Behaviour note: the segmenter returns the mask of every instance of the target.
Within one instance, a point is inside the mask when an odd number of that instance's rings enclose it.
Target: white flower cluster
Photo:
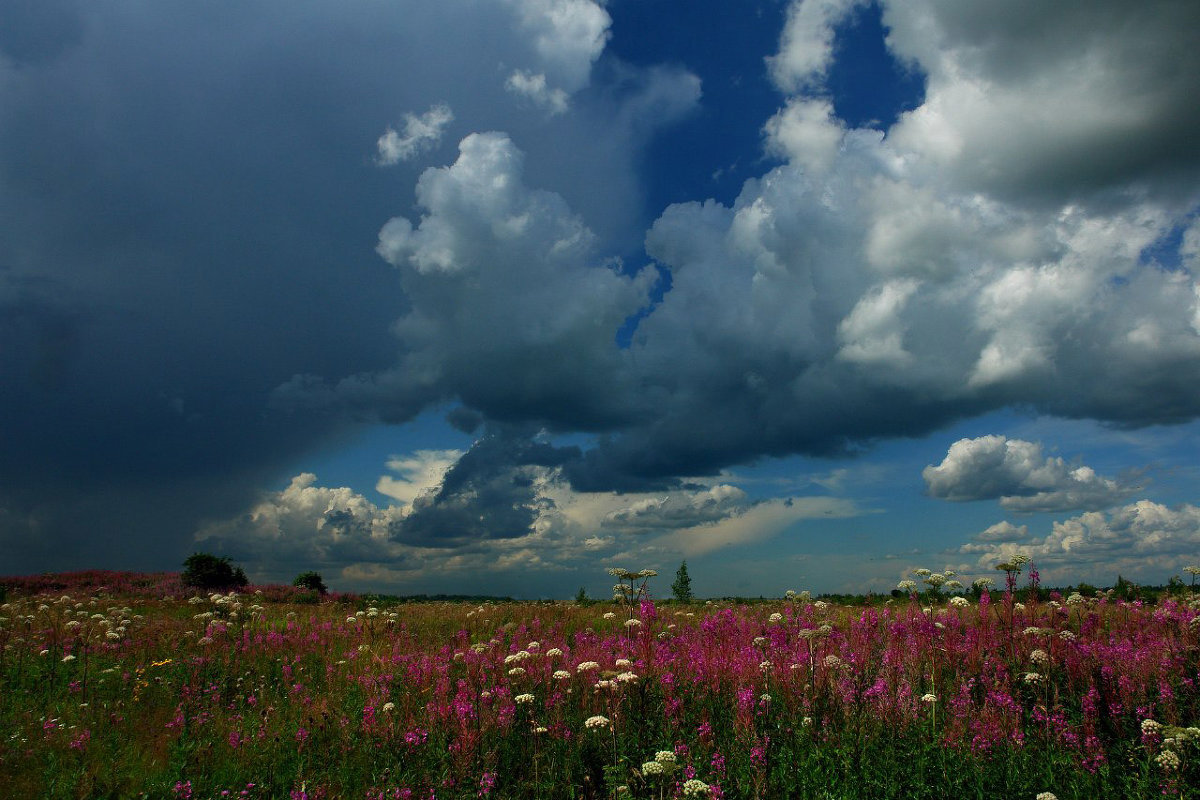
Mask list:
[[[684,782],[683,787],[683,793],[685,797],[704,797],[709,795],[710,787],[702,781],[693,778]]]
[[[607,728],[611,727],[611,722],[607,717],[600,715],[596,715],[588,718],[585,722],[585,728],[593,730]]]
[[[586,671],[591,671],[600,669],[599,663],[594,661],[585,661],[576,666],[576,672],[582,673]]]

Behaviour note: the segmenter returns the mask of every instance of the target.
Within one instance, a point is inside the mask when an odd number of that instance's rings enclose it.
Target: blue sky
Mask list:
[[[1049,582],[1164,581],[1200,559],[1197,454],[1200,450],[1200,156],[1195,4],[943,2],[610,0],[162,3],[0,3],[0,543],[0,575],[96,567],[170,570],[196,549],[231,556],[264,582],[315,569],[336,589],[561,597],[608,592],[607,566],[659,569],[662,594],[685,557],[699,594],[780,595],[784,590],[887,591],[917,566],[981,577],[1014,551],[1029,552]]]

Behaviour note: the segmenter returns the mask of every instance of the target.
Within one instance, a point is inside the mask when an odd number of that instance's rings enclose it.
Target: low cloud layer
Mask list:
[[[348,487],[323,487],[312,473],[297,474],[283,491],[263,493],[247,513],[205,525],[197,535],[198,545],[259,566],[259,577],[280,581],[301,568],[320,569],[339,580],[367,580],[383,586],[440,576],[486,573],[490,582],[533,570],[580,573],[589,582],[601,563],[622,560],[665,567],[679,559],[766,542],[806,520],[853,517],[861,513],[850,501],[823,497],[800,497],[754,500],[738,487],[721,483],[654,494],[615,495],[573,492],[562,476],[563,449],[529,442],[509,429],[488,432],[452,465],[442,454],[423,452],[390,460],[389,468],[403,477],[382,476],[379,484],[409,499],[405,502],[377,504]]]
[[[1051,532],[1042,538],[1023,541],[989,541],[984,533],[979,541],[962,546],[961,552],[973,559],[978,570],[987,571],[1019,552],[1030,555],[1044,577],[1059,581],[1093,580],[1105,585],[1113,583],[1120,572],[1128,576],[1146,576],[1157,582],[1166,582],[1163,576],[1178,575],[1184,566],[1195,562],[1195,554],[1200,545],[1200,509],[1190,503],[1171,508],[1146,499],[1105,512],[1088,512],[1053,524]]]

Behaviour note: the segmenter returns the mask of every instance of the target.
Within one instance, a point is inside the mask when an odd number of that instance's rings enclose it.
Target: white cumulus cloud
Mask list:
[[[563,89],[553,89],[548,86],[545,75],[541,73],[532,73],[521,70],[515,70],[508,78],[505,85],[508,91],[526,98],[551,114],[562,114],[568,109],[568,95]]]
[[[406,114],[402,134],[389,127],[377,143],[378,156],[377,160],[380,165],[393,165],[412,158],[433,148],[440,140],[445,129],[455,117],[449,106],[438,104],[419,116],[410,113]]]
[[[961,547],[963,553],[976,554],[980,570],[989,570],[1018,552],[1030,555],[1042,574],[1073,582],[1081,579],[1112,583],[1119,572],[1136,579],[1146,575],[1178,574],[1184,565],[1194,563],[1196,550],[1200,545],[1200,508],[1188,503],[1172,508],[1147,500],[1141,500],[1106,512],[1093,511],[1053,524],[1051,532],[1043,538],[1021,541],[984,540]]]
[[[446,473],[463,454],[461,450],[418,450],[411,454],[404,456],[395,456],[387,461],[387,468],[397,475],[382,475],[375,486],[377,491],[408,506],[420,496],[433,490],[440,486]]]
[[[1041,443],[990,435],[971,439],[961,439],[950,446],[946,456],[940,464],[927,466],[922,473],[930,495],[950,501],[997,499],[1004,508],[1018,512],[1053,511],[1106,508],[1126,499],[1140,488],[1121,481],[1101,476],[1088,466],[1070,465],[1061,458],[1043,456]]]

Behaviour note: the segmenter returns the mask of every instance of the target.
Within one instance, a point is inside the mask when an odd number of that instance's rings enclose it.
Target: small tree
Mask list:
[[[242,568],[233,566],[229,557],[219,557],[206,553],[194,553],[185,560],[181,581],[184,585],[206,590],[240,588],[248,585],[248,580]]]
[[[586,587],[581,586],[575,597],[575,602],[577,605],[586,606],[591,602],[587,594]]]
[[[293,582],[293,586],[315,592],[320,595],[325,595],[328,591],[322,577],[318,572],[312,571],[307,571],[298,575]]]
[[[686,560],[683,560],[676,574],[676,578],[671,587],[673,596],[680,602],[692,602],[693,596],[690,577],[687,569]]]

